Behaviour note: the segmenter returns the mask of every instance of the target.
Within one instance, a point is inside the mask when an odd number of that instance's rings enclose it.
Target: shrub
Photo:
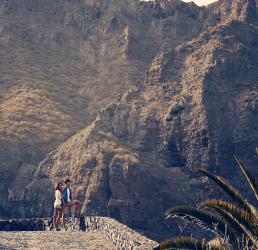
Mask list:
[[[174,207],[167,211],[168,217],[178,217],[199,225],[206,229],[213,231],[216,235],[219,241],[219,246],[209,246],[207,242],[203,241],[188,239],[190,238],[169,240],[162,243],[161,242],[160,249],[202,249],[205,247],[216,249],[258,249],[258,229],[257,225],[258,217],[258,212],[247,200],[243,198],[239,192],[235,189],[225,180],[222,177],[214,175],[205,170],[197,169],[201,173],[208,177],[226,192],[234,201],[237,205],[222,201],[214,200],[203,202],[199,207],[211,209],[214,213],[189,206],[182,206]],[[238,157],[236,155],[235,157],[255,194],[255,195],[258,200],[258,183],[253,175],[249,171]]]

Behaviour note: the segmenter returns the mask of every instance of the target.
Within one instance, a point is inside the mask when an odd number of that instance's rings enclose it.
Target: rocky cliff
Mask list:
[[[230,6],[228,18],[221,18],[224,22],[217,23],[215,27],[208,27],[198,38],[167,51],[162,52],[154,59],[146,73],[144,82],[131,87],[129,91],[103,109],[99,111],[96,119],[93,124],[82,131],[57,150],[51,153],[39,166],[31,183],[27,188],[22,200],[26,205],[20,211],[24,217],[48,215],[52,214],[53,184],[68,177],[72,179],[74,196],[82,201],[81,213],[88,215],[110,216],[135,229],[139,230],[158,241],[170,236],[171,231],[164,222],[164,212],[172,206],[187,204],[193,199],[196,204],[203,200],[206,194],[205,187],[209,184],[207,179],[196,173],[195,168],[200,167],[221,175],[247,195],[249,199],[253,198],[250,190],[238,179],[243,178],[233,157],[234,153],[245,161],[251,170],[255,173],[255,152],[257,133],[257,55],[258,29],[255,25],[255,1],[237,2],[221,2],[213,4],[223,11]],[[178,230],[174,224],[171,232],[176,235]],[[39,193],[44,195],[39,199],[35,198]]]
[[[180,1],[142,2],[134,0],[112,1],[58,1],[0,0],[0,79],[1,85],[0,106],[0,173],[1,177],[0,194],[1,206],[0,217],[11,215],[8,208],[19,201],[17,211],[12,211],[11,217],[16,218],[24,216],[24,212],[19,209],[23,203],[22,198],[27,185],[31,182],[37,167],[47,154],[56,149],[70,137],[92,123],[96,117],[97,110],[104,107],[120,94],[122,95],[131,87],[144,81],[144,75],[150,63],[160,51],[176,46],[197,36],[203,29],[197,14],[203,9],[193,4],[185,4]]]
[[[142,24],[142,29],[137,31],[137,26],[127,26],[123,30],[118,64],[122,60],[128,60],[132,63],[133,58],[141,56],[141,48],[150,48],[150,34],[168,34],[169,39],[158,43],[160,46],[158,54],[149,66],[143,81],[137,81],[131,71],[123,75],[133,83],[129,91],[119,97],[105,108],[99,110],[95,121],[90,125],[50,154],[40,164],[35,173],[27,167],[17,177],[24,178],[24,187],[17,196],[17,185],[11,185],[3,198],[5,206],[1,211],[3,215],[8,215],[7,211],[14,215],[22,217],[40,217],[52,215],[53,184],[68,177],[72,180],[74,196],[82,201],[81,213],[87,215],[110,216],[158,241],[178,232],[176,225],[169,229],[164,222],[164,212],[172,206],[187,204],[192,200],[197,204],[206,196],[205,188],[208,184],[207,179],[196,173],[195,167],[200,167],[221,175],[252,199],[251,191],[238,180],[243,178],[233,157],[236,153],[255,174],[255,152],[257,133],[257,104],[258,100],[257,83],[257,55],[258,33],[255,1],[220,1],[205,7],[198,7],[192,3],[188,4],[178,1],[156,1],[147,3],[130,1],[122,2],[139,12],[137,22]],[[97,20],[107,13],[103,10],[116,2],[106,1],[88,3],[85,13],[96,13],[91,18]],[[108,21],[100,34],[119,28],[124,7],[116,11],[117,19]],[[79,51],[96,62],[104,55],[98,46],[98,56],[82,46]],[[177,38],[187,36],[197,37],[174,48],[181,40],[173,40],[173,35]],[[27,7],[18,9],[9,6],[7,11],[23,14]],[[107,69],[100,60],[98,66],[102,69],[100,75]],[[116,68],[115,60],[111,60],[109,64]],[[135,16],[128,15],[128,20],[134,20]],[[72,16],[79,14],[73,9]],[[109,52],[107,43],[104,51]],[[89,43],[96,45],[92,40],[84,43]],[[153,55],[151,50],[145,56]],[[25,178],[30,175],[32,182]],[[96,82],[96,90],[100,82]]]

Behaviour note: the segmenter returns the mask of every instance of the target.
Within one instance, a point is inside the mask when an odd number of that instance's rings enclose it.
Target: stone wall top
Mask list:
[[[67,223],[68,231],[92,231],[96,230],[102,234],[114,244],[118,250],[155,250],[159,250],[159,244],[156,242],[147,238],[147,237],[141,235],[135,231],[124,225],[114,219],[107,217],[100,217],[90,216],[92,217],[71,218],[67,218]],[[22,219],[4,220],[0,220],[0,231],[49,231],[54,230],[53,225],[53,218],[36,218],[34,219]]]

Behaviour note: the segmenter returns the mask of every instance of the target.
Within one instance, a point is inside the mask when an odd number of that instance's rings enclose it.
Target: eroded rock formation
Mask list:
[[[33,181],[28,187],[23,199],[29,203],[38,191],[46,193],[37,203],[36,215],[52,214],[52,208],[48,205],[52,199],[54,183],[68,177],[72,179],[74,195],[83,202],[81,213],[87,215],[111,216],[135,229],[142,230],[149,236],[157,240],[170,236],[171,232],[164,223],[164,212],[172,206],[188,204],[191,198],[197,205],[205,196],[205,187],[208,183],[207,179],[196,173],[195,168],[200,167],[223,176],[252,200],[251,190],[241,184],[240,178],[244,178],[240,172],[233,156],[235,154],[242,158],[252,171],[256,173],[255,149],[257,142],[257,74],[258,65],[257,56],[258,27],[245,21],[253,18],[254,7],[249,16],[237,18],[232,14],[227,22],[218,25],[213,28],[209,28],[196,39],[168,51],[160,53],[154,60],[147,71],[144,84],[134,86],[120,98],[104,109],[100,110],[94,123],[57,150],[51,153],[39,166]],[[178,231],[175,225],[172,230],[175,235]],[[248,3],[252,7],[254,3],[250,1]]]
[[[257,57],[258,29],[256,25],[256,6],[254,1],[221,1],[205,7],[174,1],[156,1],[149,3],[138,2],[139,10],[147,14],[150,8],[152,17],[149,28],[158,29],[166,29],[174,35],[199,33],[199,37],[174,48],[166,44],[152,62],[146,73],[144,82],[135,82],[129,91],[98,112],[96,121],[47,156],[37,169],[32,181],[19,197],[19,206],[10,207],[9,212],[24,217],[43,217],[52,215],[53,189],[54,183],[69,177],[73,183],[74,196],[82,201],[81,213],[87,215],[110,216],[158,241],[171,236],[170,230],[164,222],[164,212],[172,206],[188,204],[191,198],[197,205],[206,196],[205,187],[209,183],[206,178],[196,173],[195,168],[200,167],[223,176],[252,199],[251,191],[238,180],[243,177],[233,157],[235,153],[256,173],[255,150],[257,138],[257,103],[258,99],[257,84],[258,61]],[[122,48],[122,56],[128,60],[137,54],[140,34],[135,27],[125,26],[119,38],[119,44]],[[113,30],[119,22],[119,18],[110,18],[103,30]],[[175,224],[171,229],[174,236],[179,232]],[[104,12],[99,9],[94,15],[98,19]],[[9,198],[15,190],[9,188]],[[103,1],[102,7],[109,2]],[[141,21],[147,21],[143,15]]]

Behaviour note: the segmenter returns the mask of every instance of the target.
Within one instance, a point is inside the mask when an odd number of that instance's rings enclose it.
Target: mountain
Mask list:
[[[144,74],[151,62],[159,52],[178,45],[195,37],[201,32],[202,28],[199,22],[195,17],[203,9],[193,4],[185,4],[180,1],[147,3],[133,0],[127,1],[58,1],[0,0],[0,7],[0,74],[1,78],[0,119],[0,177],[2,182],[0,195],[2,216],[8,215],[9,208],[13,203],[22,199],[24,191],[32,179],[38,165],[50,152],[56,149],[68,139],[89,125],[95,120],[98,109],[103,108],[119,95],[123,95],[131,86],[137,85],[144,81]],[[19,211],[12,213],[12,217],[17,218],[23,216]],[[169,7],[170,11],[166,13],[165,8]]]
[[[16,201],[21,199],[28,183],[32,180],[37,167],[47,154],[56,149],[69,138],[92,123],[96,117],[97,110],[104,107],[119,95],[123,95],[130,87],[139,84],[144,81],[144,74],[151,62],[159,52],[176,46],[197,36],[207,25],[199,22],[199,15],[207,10],[192,3],[186,4],[180,1],[144,2],[132,0],[128,1],[58,1],[0,0],[0,43],[1,51],[0,58],[1,94],[0,103],[1,107],[0,126],[0,171],[2,184],[0,195],[2,216],[7,215],[8,207]],[[13,211],[12,216],[16,218],[22,215]],[[207,15],[203,15],[202,19],[207,19]],[[19,184],[18,190],[14,187]]]
[[[196,173],[195,168],[200,167],[222,176],[252,199],[251,191],[239,181],[242,176],[232,155],[237,154],[255,174],[255,150],[257,138],[258,93],[257,88],[257,54],[258,34],[256,4],[253,0],[221,0],[205,7],[199,7],[192,3],[184,3],[180,1],[158,1],[150,2],[128,1],[56,1],[54,5],[49,1],[2,1],[1,36],[4,58],[1,62],[5,67],[2,88],[1,108],[3,124],[7,124],[1,143],[1,217],[43,217],[52,215],[53,184],[68,177],[72,179],[74,195],[82,201],[82,213],[86,215],[110,216],[158,241],[179,233],[177,227],[169,222],[170,230],[164,220],[164,212],[172,206],[189,204],[192,199],[196,205],[206,197],[205,189],[209,184],[208,180]],[[65,139],[84,127],[84,129],[66,141]],[[39,165],[45,154],[54,149]],[[95,118],[94,112],[99,109]]]

